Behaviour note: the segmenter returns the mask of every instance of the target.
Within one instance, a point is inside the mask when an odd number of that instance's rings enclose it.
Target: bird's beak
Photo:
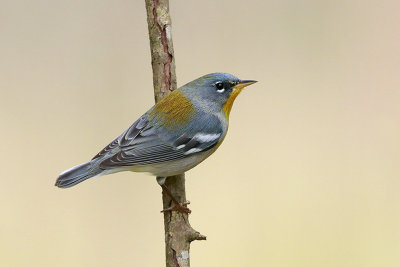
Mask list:
[[[252,80],[241,80],[238,84],[233,87],[235,89],[243,89],[243,88],[248,86],[257,82],[258,81]]]

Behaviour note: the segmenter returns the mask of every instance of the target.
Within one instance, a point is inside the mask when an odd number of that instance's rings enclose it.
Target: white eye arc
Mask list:
[[[225,91],[224,84],[221,82],[217,82],[215,85],[216,89],[218,90],[215,90],[219,93],[223,93]]]

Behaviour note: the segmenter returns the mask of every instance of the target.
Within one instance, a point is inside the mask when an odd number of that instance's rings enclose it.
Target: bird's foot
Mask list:
[[[168,208],[161,211],[161,212],[176,211],[181,211],[179,212],[190,214],[191,212],[191,210],[186,206],[190,204],[190,203],[191,202],[187,201],[183,203],[178,203],[176,204],[173,202],[171,207]]]

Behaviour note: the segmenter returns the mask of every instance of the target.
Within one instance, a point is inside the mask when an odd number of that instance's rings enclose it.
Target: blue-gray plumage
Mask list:
[[[192,168],[204,160],[216,150],[223,140],[228,130],[228,124],[229,112],[236,97],[244,87],[256,81],[243,81],[230,74],[220,73],[215,73],[204,76],[185,85],[169,94],[136,121],[123,133],[96,155],[92,160],[61,173],[56,182],[56,186],[63,188],[70,187],[87,179],[93,177],[121,171],[147,172],[160,177],[170,176],[182,173]]]

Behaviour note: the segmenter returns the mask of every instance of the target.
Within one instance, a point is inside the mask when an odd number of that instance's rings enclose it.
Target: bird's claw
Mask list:
[[[162,213],[170,211],[181,211],[179,212],[190,214],[191,212],[192,211],[188,208],[186,206],[190,204],[190,201],[186,201],[186,202],[175,204],[174,202],[171,207],[168,208],[161,211]]]

